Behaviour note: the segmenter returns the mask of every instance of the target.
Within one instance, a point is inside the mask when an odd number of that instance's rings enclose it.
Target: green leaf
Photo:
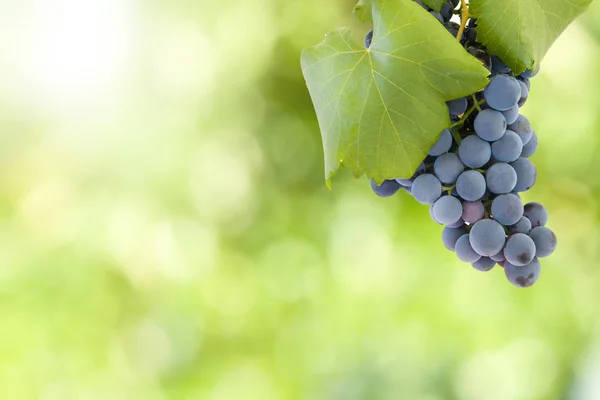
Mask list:
[[[359,0],[354,9],[354,12],[360,22],[372,22],[372,0]]]
[[[469,55],[438,21],[412,0],[372,0],[372,14],[374,25],[374,38],[369,50],[352,42],[350,30],[342,29],[329,34],[321,44],[305,50],[302,55],[302,68],[316,111],[322,135],[325,157],[325,175],[328,182],[340,165],[350,169],[357,177],[365,173],[377,182],[390,178],[411,176],[441,132],[450,122],[445,101],[465,96],[477,91],[486,85],[488,72],[477,59]]]
[[[528,68],[533,69],[537,68],[551,45],[570,23],[588,7],[592,0],[471,0],[469,6],[471,15],[477,19],[478,41],[487,46],[489,50],[500,58],[518,74]]]
[[[424,4],[428,6],[432,9],[437,12],[440,12],[442,7],[446,2],[446,0],[422,0]]]

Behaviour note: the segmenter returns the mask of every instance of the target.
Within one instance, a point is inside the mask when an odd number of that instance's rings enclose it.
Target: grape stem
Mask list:
[[[468,19],[471,17],[468,6],[466,2],[466,0],[461,0],[461,21],[458,33],[457,34],[456,39],[460,41],[464,32]]]
[[[475,101],[473,106],[466,112],[463,115],[460,120],[451,125],[450,128],[457,126],[463,125],[467,118],[476,110],[481,110],[480,106],[486,102],[483,98],[482,100],[478,101],[479,102]]]
[[[459,145],[460,145],[462,140],[460,135],[456,130],[450,129],[450,131],[454,139],[458,146]]]

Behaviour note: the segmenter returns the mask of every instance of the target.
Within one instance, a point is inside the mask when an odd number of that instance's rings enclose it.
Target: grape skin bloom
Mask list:
[[[505,274],[508,280],[514,285],[521,288],[531,287],[539,278],[541,271],[541,266],[538,259],[534,257],[533,261],[525,266],[516,266],[506,261],[504,265]]]
[[[438,157],[434,163],[434,172],[440,181],[445,184],[450,185],[455,183],[459,175],[464,171],[465,167],[456,154],[452,153],[447,153]]]
[[[557,238],[553,231],[545,227],[540,226],[534,228],[530,231],[529,235],[535,244],[537,250],[536,257],[546,257],[552,254],[555,250],[557,246]]]
[[[481,111],[476,117],[474,121],[474,128],[477,135],[482,139],[491,142],[501,139],[505,132],[507,127],[507,122],[505,116],[500,112],[491,109],[487,109]]]
[[[466,234],[461,236],[456,243],[455,250],[457,255],[461,261],[469,263],[473,263],[479,260],[481,257],[472,247],[469,240],[470,234]]]
[[[510,237],[507,242],[504,251],[504,255],[507,261],[513,265],[518,266],[524,266],[530,263],[536,255],[536,246],[533,240],[525,234],[521,233],[517,233]]]
[[[471,201],[476,201],[481,199],[485,193],[486,189],[486,183],[485,179],[481,173],[473,170],[469,170],[464,172],[458,177],[456,185],[457,192],[464,200]]]
[[[437,200],[434,204],[432,208],[432,213],[435,221],[442,224],[446,225],[450,225],[460,220],[462,215],[462,206],[459,200],[452,196],[443,196]]]
[[[521,155],[523,149],[523,145],[520,137],[514,132],[510,130],[507,130],[501,139],[491,144],[492,156],[498,161],[508,163],[516,161]]]
[[[506,111],[515,106],[521,98],[521,88],[517,80],[512,76],[500,74],[492,77],[489,84],[484,90],[484,96],[489,106],[498,111]]]
[[[497,194],[506,194],[511,192],[515,188],[517,181],[517,175],[515,170],[509,165],[505,163],[496,163],[489,168],[486,174],[486,182],[488,190],[492,193]]]
[[[523,215],[524,208],[520,199],[516,196],[512,194],[505,194],[499,196],[493,200],[491,209],[494,219],[503,225],[508,226],[516,224]]]
[[[469,234],[470,243],[474,250],[480,255],[489,257],[494,255],[501,251],[505,243],[505,233],[503,227],[496,221],[489,219],[485,219],[480,221],[479,221],[473,225]]]
[[[491,154],[491,145],[476,135],[471,135],[462,140],[459,146],[458,153],[461,160],[465,165],[471,168],[479,168],[485,165],[490,160]]]

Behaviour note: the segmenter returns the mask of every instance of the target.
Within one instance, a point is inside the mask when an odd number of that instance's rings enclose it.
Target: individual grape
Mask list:
[[[458,177],[464,170],[464,165],[456,154],[452,153],[446,153],[437,158],[434,164],[434,172],[435,174],[441,182],[447,185],[450,185],[455,183]]]
[[[471,229],[469,235],[471,245],[476,252],[482,256],[485,256],[489,257],[498,253],[504,247],[505,241],[505,233],[503,227],[497,221],[490,219],[483,219],[474,224]]]
[[[374,192],[379,196],[384,197],[389,197],[395,194],[401,187],[399,183],[395,180],[385,180],[381,185],[377,185],[372,179],[371,181],[371,187]]]
[[[450,22],[446,22],[443,24],[446,29],[450,34],[451,36],[456,37],[458,33],[460,26],[460,25],[452,21],[448,21]]]
[[[456,188],[459,196],[468,201],[475,201],[480,200],[485,193],[486,189],[486,182],[484,177],[479,171],[469,170],[462,173],[458,178],[456,184]]]
[[[533,130],[529,121],[525,116],[520,115],[514,123],[509,125],[508,128],[516,133],[521,139],[525,146],[530,140],[533,134]]]
[[[474,129],[477,135],[482,139],[491,142],[498,140],[504,135],[507,127],[507,122],[505,117],[501,112],[490,109],[480,111],[474,121]]]
[[[453,100],[446,102],[447,106],[448,106],[450,115],[455,117],[465,113],[468,107],[468,103],[467,99],[465,97]]]
[[[536,181],[537,177],[537,172],[534,164],[530,160],[521,157],[514,162],[509,164],[513,167],[517,174],[517,184],[513,190],[516,192],[523,192],[528,190],[533,187]]]
[[[446,129],[444,129],[436,142],[431,148],[428,153],[431,156],[439,156],[449,151],[453,141],[452,135],[450,131]]]
[[[413,182],[411,179],[403,179],[397,178],[395,179],[401,186],[406,187],[411,187]]]
[[[512,72],[510,68],[499,58],[498,57],[493,55],[492,58],[492,72],[494,75],[501,74],[511,74]]]
[[[538,259],[534,258],[532,262],[525,266],[516,266],[508,262],[504,263],[505,274],[508,280],[514,285],[521,288],[525,288],[534,284],[539,278],[541,271],[541,266]]]
[[[529,92],[529,88],[526,83],[522,80],[518,80],[519,83],[521,87],[521,98],[519,99],[518,106],[521,107],[525,104],[528,98]],[[529,80],[526,81],[529,82]]]
[[[434,214],[433,211],[433,204],[431,204],[429,208],[429,211],[431,219],[438,224],[443,225],[441,222],[436,219]]]
[[[439,22],[443,24],[445,22],[441,14],[437,12],[433,11],[430,11],[430,14],[436,18]]]
[[[492,156],[497,160],[506,163],[512,162],[517,160],[520,156],[522,152],[523,146],[522,142],[519,136],[514,132],[510,130],[507,130],[501,139],[491,144]]]
[[[371,45],[373,37],[373,30],[371,30],[366,34],[364,42],[366,48],[369,48]]]
[[[490,256],[491,259],[499,263],[505,261],[505,259],[503,251],[502,250],[496,254],[492,256]]]
[[[531,69],[527,69],[523,72],[520,75],[520,77],[528,79],[530,79],[534,77],[539,73],[540,69],[540,68],[538,65],[537,68],[533,70]]]
[[[488,190],[492,193],[497,194],[505,194],[511,192],[514,188],[517,182],[517,176],[516,172],[509,164],[503,163],[496,163],[489,168],[486,174],[486,182]]]
[[[442,232],[442,241],[445,247],[449,250],[454,251],[456,243],[460,237],[467,233],[465,227],[453,228],[449,227],[445,227]]]
[[[543,226],[539,226],[532,229],[529,234],[530,238],[532,239],[536,246],[537,251],[536,253],[536,257],[547,257],[553,253],[557,246],[557,238],[553,231]]]
[[[419,176],[415,179],[411,188],[413,195],[418,202],[424,204],[433,204],[441,195],[442,190],[442,186],[439,180],[433,175],[429,174],[425,174]]]
[[[527,89],[528,92],[531,91],[531,86],[530,79],[528,78],[524,78],[520,76],[516,78],[518,81],[523,83]]]
[[[497,197],[493,200],[491,208],[492,215],[496,221],[503,225],[508,226],[516,224],[520,220],[523,215],[523,205],[520,198],[512,194],[505,194]]]
[[[521,88],[516,79],[512,76],[500,74],[492,77],[489,84],[484,90],[484,96],[489,106],[494,109],[500,111],[506,111],[518,104],[521,93]]]
[[[502,113],[506,120],[507,124],[511,124],[515,122],[520,114],[519,115],[520,110],[519,105],[516,105],[509,109],[510,110],[502,111]]]
[[[471,234],[465,234],[459,238],[456,243],[455,247],[455,251],[458,257],[464,262],[473,263],[480,259],[481,257],[472,247],[469,239]]]
[[[469,201],[464,201],[462,205],[462,219],[466,222],[473,224],[480,220],[484,217],[485,209],[484,204],[480,201],[471,202]]]
[[[451,1],[447,1],[442,7],[440,12],[445,21],[447,21],[451,19],[453,15],[453,12],[455,7]]]
[[[504,256],[509,263],[515,266],[524,266],[530,263],[536,255],[536,246],[533,240],[525,234],[521,233],[513,234],[508,240],[504,252]]]
[[[528,143],[524,146],[521,155],[521,157],[528,158],[532,156],[536,151],[538,146],[538,138],[534,131],[531,138]]]
[[[541,226],[545,226],[548,221],[548,212],[546,208],[542,204],[535,202],[529,202],[524,207],[524,216],[530,220],[532,228]]]
[[[446,225],[450,228],[459,228],[464,226],[465,221],[461,218],[458,221],[452,224]]]
[[[445,225],[450,225],[460,220],[462,215],[462,206],[460,200],[452,196],[443,196],[436,201],[433,205],[432,209],[432,213],[435,221]]]
[[[477,32],[475,28],[470,27],[465,29],[464,34],[464,39],[466,42],[475,43],[477,40]],[[485,68],[491,72],[492,65],[491,64],[491,58],[483,50],[480,54],[484,53],[488,56],[483,60],[478,56],[474,54],[471,50],[474,47],[470,47],[467,51],[483,62]]]
[[[519,221],[515,224],[508,227],[507,227],[510,233],[512,234],[519,233],[528,234],[530,231],[532,227],[530,220],[527,217],[523,216],[525,217],[521,217]]]
[[[473,263],[472,264],[473,267],[477,270],[482,272],[486,272],[491,270],[496,264],[496,262],[490,258],[486,257],[481,257],[480,259]]]
[[[458,151],[459,156],[463,164],[471,168],[479,168],[486,164],[490,160],[491,154],[491,147],[489,143],[483,140],[476,135],[471,135],[462,140],[459,146]]]

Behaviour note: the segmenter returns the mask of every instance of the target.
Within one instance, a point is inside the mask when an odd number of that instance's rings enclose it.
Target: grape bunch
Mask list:
[[[476,41],[476,20],[471,18],[461,39],[463,46],[490,70],[490,82],[485,89],[468,97],[447,102],[452,126],[443,131],[425,159],[410,179],[385,180],[380,186],[371,180],[372,190],[379,196],[388,197],[401,190],[410,194],[420,203],[430,205],[430,215],[435,222],[444,226],[441,239],[446,248],[455,252],[460,260],[471,264],[478,271],[489,271],[497,264],[503,267],[507,279],[517,287],[529,287],[539,279],[541,268],[540,259],[553,253],[557,245],[556,235],[547,227],[548,213],[544,206],[535,202],[523,204],[519,194],[532,188],[536,181],[537,174],[535,165],[529,159],[537,150],[538,138],[527,118],[519,113],[527,100],[530,88],[530,80],[538,72],[528,70],[516,76],[499,57],[489,53],[485,47]],[[458,1],[448,1],[438,14],[416,0],[444,25],[450,34],[457,35],[460,26],[450,20]],[[372,37],[372,31],[365,37],[365,45],[369,48]]]

